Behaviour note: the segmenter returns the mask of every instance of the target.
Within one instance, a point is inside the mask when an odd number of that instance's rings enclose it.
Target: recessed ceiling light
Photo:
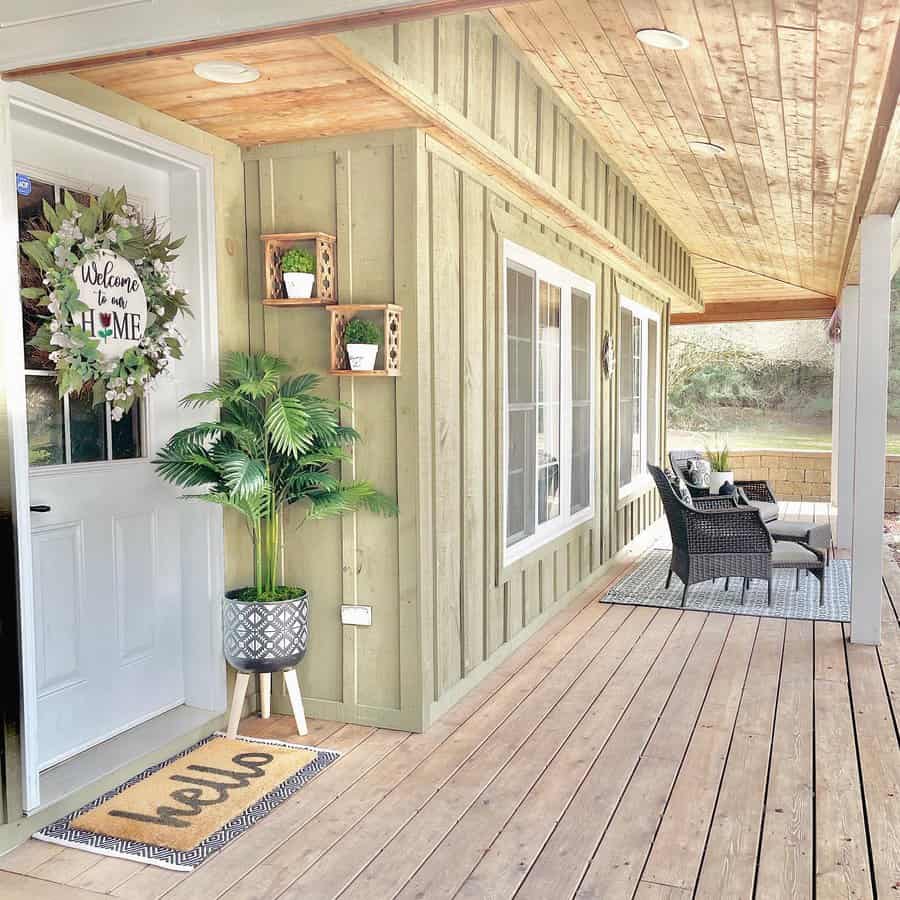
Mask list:
[[[229,84],[241,84],[253,82],[261,76],[259,70],[239,62],[221,60],[196,63],[193,70],[196,75],[210,81]]]
[[[688,39],[681,35],[665,29],[648,28],[637,30],[636,36],[640,41],[650,46],[661,49],[672,50],[682,50],[688,47],[689,43]]]
[[[695,155],[707,157],[719,156],[726,152],[725,147],[711,142],[701,141],[689,141],[689,147]]]

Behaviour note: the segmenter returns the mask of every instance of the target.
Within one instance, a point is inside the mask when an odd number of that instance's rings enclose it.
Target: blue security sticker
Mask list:
[[[32,191],[32,182],[29,176],[17,172],[16,179],[16,189],[18,194],[24,196],[29,196]]]

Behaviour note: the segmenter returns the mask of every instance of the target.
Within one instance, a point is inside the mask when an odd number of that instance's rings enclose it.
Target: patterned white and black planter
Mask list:
[[[235,598],[239,591],[232,591],[225,595],[223,613],[224,651],[228,663],[240,672],[269,673],[292,669],[306,654],[309,632],[309,598],[306,592],[290,600],[271,602],[242,601]]]

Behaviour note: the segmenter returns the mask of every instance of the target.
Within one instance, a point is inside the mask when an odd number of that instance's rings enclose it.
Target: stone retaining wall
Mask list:
[[[825,501],[830,500],[831,484],[831,451],[797,451],[755,450],[751,451],[733,451],[731,455],[736,480],[747,479],[767,479],[778,500],[794,500]],[[885,513],[900,513],[900,456],[887,456],[886,464]]]

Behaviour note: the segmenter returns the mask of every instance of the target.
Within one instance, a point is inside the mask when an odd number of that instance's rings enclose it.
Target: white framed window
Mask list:
[[[593,516],[594,480],[594,440],[595,284],[527,249],[507,240],[504,244],[504,454],[503,459],[505,564],[511,563]]]
[[[660,315],[620,295],[618,354],[619,470],[618,482],[620,499],[641,489],[648,480],[647,463],[659,464],[660,346]]]

